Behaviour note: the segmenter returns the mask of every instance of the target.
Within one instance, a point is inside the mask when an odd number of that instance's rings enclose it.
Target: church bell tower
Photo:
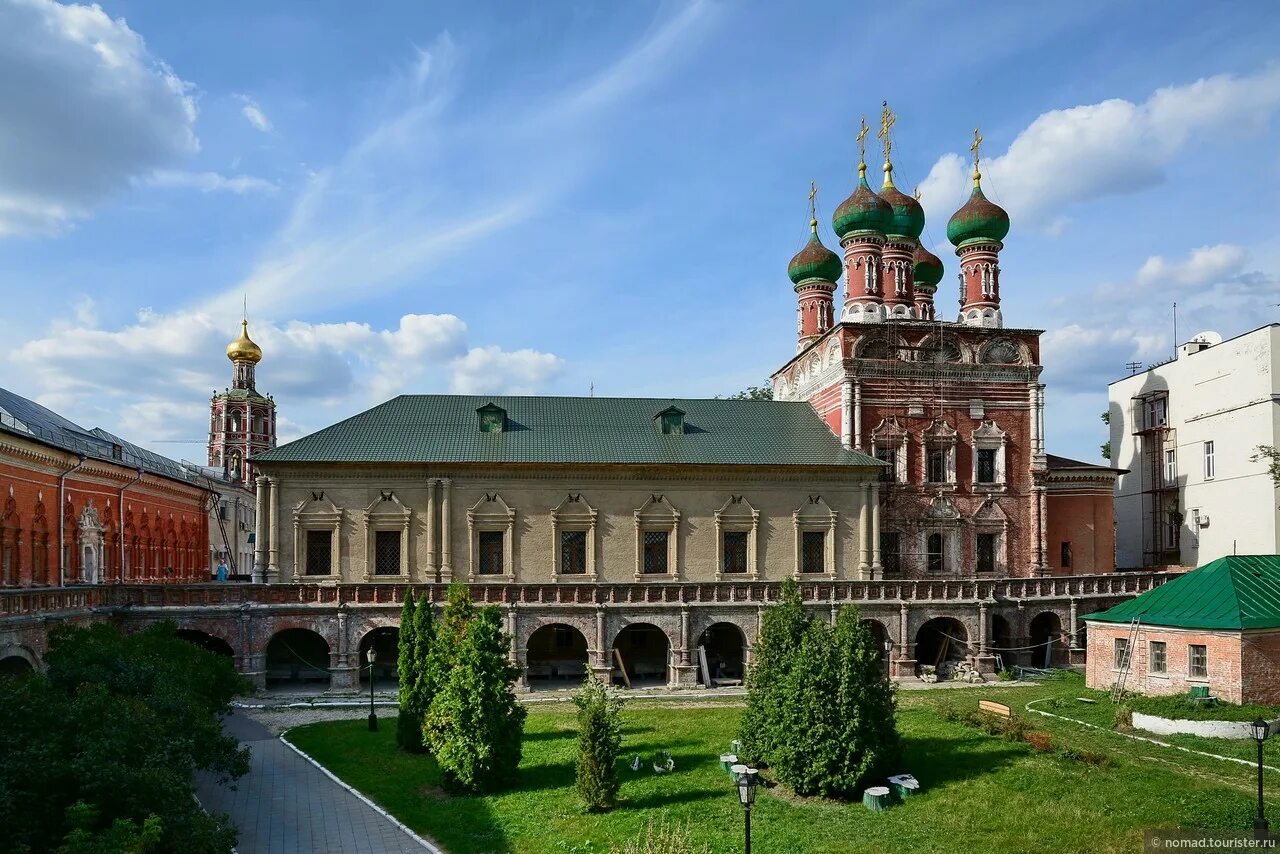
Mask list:
[[[222,471],[227,479],[254,488],[255,482],[251,456],[276,446],[276,410],[274,400],[259,393],[255,386],[255,369],[262,356],[262,349],[249,337],[247,319],[244,319],[239,337],[228,345],[226,354],[233,366],[232,386],[212,396],[208,465]]]

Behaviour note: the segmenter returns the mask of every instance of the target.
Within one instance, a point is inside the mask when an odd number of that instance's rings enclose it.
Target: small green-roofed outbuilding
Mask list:
[[[1082,617],[1085,622],[1128,623],[1139,618],[1142,625],[1213,630],[1255,630],[1280,628],[1280,555],[1239,555],[1222,557],[1110,609]]]

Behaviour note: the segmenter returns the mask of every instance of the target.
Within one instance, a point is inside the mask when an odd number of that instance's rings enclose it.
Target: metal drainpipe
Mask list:
[[[137,484],[144,476],[144,471],[139,467],[135,479],[121,488],[119,492],[118,503],[119,525],[119,549],[120,555],[118,583],[124,583],[125,568],[126,564],[125,553],[124,522],[125,518],[124,505],[124,495],[127,489]]]
[[[65,479],[80,469],[87,461],[87,457],[79,454],[79,460],[76,465],[59,476],[59,555],[59,587],[64,589],[66,566],[65,539]]]

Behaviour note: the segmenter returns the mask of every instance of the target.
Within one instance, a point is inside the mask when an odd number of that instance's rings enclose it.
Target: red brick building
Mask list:
[[[878,194],[867,183],[865,161],[859,165],[860,185],[835,211],[832,224],[844,254],[829,251],[820,241],[816,215],[811,217],[812,237],[787,268],[798,298],[798,352],[772,376],[775,400],[808,400],[847,447],[870,453],[886,464],[877,491],[879,539],[859,570],[863,578],[1024,576],[1114,571],[1113,491],[1115,470],[1047,455],[1044,440],[1044,386],[1041,382],[1040,330],[1004,326],[999,255],[1010,225],[1007,213],[984,197],[975,146],[974,185],[970,200],[950,218],[946,231],[960,261],[960,314],[954,322],[939,318],[933,301],[944,272],[942,262],[919,243],[926,217],[918,201],[894,187],[889,131],[895,119],[886,111],[880,135],[885,144],[884,183]],[[834,296],[843,273],[846,288],[837,321]]]
[[[29,587],[122,582],[187,582],[208,580],[208,492],[194,474],[177,463],[147,451],[100,429],[86,430],[42,406],[0,388],[0,587]]]
[[[1207,687],[1211,695],[1233,703],[1280,703],[1280,555],[1226,556],[1106,611],[1083,617],[1088,629],[1087,686],[1106,690],[1118,682],[1127,690],[1158,695],[1187,693],[1193,687]]]

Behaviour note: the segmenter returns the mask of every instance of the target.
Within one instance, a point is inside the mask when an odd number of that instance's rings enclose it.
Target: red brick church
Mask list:
[[[884,147],[883,184],[878,193],[866,181],[865,148],[855,190],[835,209],[832,225],[843,255],[823,246],[811,194],[811,237],[787,269],[798,298],[798,341],[795,355],[772,376],[775,400],[809,400],[845,446],[871,454],[886,464],[878,489],[879,537],[863,554],[860,569],[864,578],[1026,576],[1114,571],[1114,469],[1049,455],[1045,448],[1040,330],[1006,326],[1002,311],[1000,253],[1011,224],[1007,212],[984,196],[979,168],[980,137],[975,132],[972,194],[948,222],[947,235],[958,257],[959,313],[954,321],[943,319],[935,303],[945,264],[920,243],[926,216],[918,200],[896,188],[893,177],[891,128],[895,120],[886,107],[879,135]],[[846,282],[837,315],[836,294],[841,274]],[[868,130],[864,121],[858,140],[861,147]],[[875,521],[864,519],[865,531],[875,530]]]

